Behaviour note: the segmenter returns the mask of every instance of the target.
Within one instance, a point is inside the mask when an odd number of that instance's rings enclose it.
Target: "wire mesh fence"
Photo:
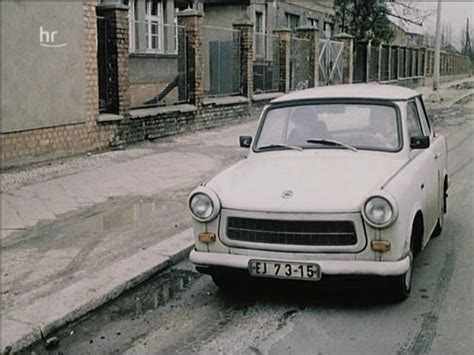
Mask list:
[[[400,47],[399,50],[399,78],[404,78],[407,76],[406,73],[406,48],[402,47]]]
[[[354,42],[354,53],[353,76],[353,83],[359,83],[366,82],[367,78],[367,42]]]
[[[310,67],[310,52],[311,48],[310,41],[306,39],[294,37],[291,37],[290,44],[290,91],[298,90],[302,90],[309,87]]]
[[[165,24],[154,21],[140,22],[136,20],[130,28],[130,48],[129,67],[130,89],[130,108],[135,108],[172,105],[187,102],[188,96],[186,61],[186,35],[184,26]]]
[[[431,76],[433,75],[434,61],[434,51],[430,50],[428,50],[426,68],[426,74],[427,76]]]
[[[382,45],[381,50],[381,65],[380,72],[381,70],[380,80],[383,81],[388,81],[390,77],[390,68],[389,64],[390,58],[390,47],[386,45]]]
[[[408,77],[412,77],[413,75],[413,50],[410,48],[406,48],[406,75],[404,76]]]
[[[397,80],[398,78],[398,68],[399,56],[398,47],[393,47],[389,50],[391,51],[390,62],[390,69],[391,73],[390,78],[392,80]]]
[[[417,72],[417,76],[424,76],[424,72],[425,60],[426,50],[424,49],[419,49],[418,54]]]
[[[203,26],[203,33],[202,50],[204,66],[203,79],[203,83],[205,96],[211,97],[222,96],[237,95],[241,93],[241,68],[240,43],[241,41],[240,32],[232,29],[207,26]]]
[[[379,55],[380,47],[378,46],[371,46],[370,50],[369,75],[369,81],[378,81],[379,79],[378,75],[379,71]]]
[[[109,112],[113,103],[113,91],[112,86],[115,75],[111,66],[110,55],[108,45],[108,22],[106,18],[98,16],[97,19],[97,52],[98,74],[99,100],[99,112]]]
[[[258,33],[255,36],[256,49],[255,47],[255,59],[253,65],[253,80],[254,92],[257,94],[261,93],[274,92],[279,90],[280,80],[280,41],[278,36]]]

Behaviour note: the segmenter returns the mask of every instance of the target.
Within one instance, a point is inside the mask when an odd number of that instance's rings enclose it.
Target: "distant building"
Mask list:
[[[395,36],[392,42],[393,45],[416,47],[414,46],[423,46],[425,42],[425,32],[422,25],[417,24],[417,18],[419,14],[407,12],[407,8],[403,7],[397,3],[390,2],[386,4],[389,11],[388,18],[391,24],[392,29],[394,30]]]

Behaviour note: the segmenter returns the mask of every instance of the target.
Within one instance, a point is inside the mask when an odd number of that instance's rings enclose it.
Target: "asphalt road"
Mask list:
[[[151,353],[156,354],[188,353],[291,354],[471,354],[474,346],[472,335],[474,321],[473,306],[473,229],[474,212],[473,207],[473,162],[474,148],[472,107],[458,110],[455,120],[440,119],[438,129],[448,136],[450,181],[448,213],[442,235],[432,240],[415,261],[414,284],[410,298],[401,304],[389,303],[383,295],[383,284],[364,279],[353,282],[340,281],[309,285],[270,281],[264,284],[244,285],[239,293],[227,295],[218,290],[209,277],[197,274],[188,262],[184,262],[106,305],[87,317],[50,336],[56,336],[60,344],[52,344],[50,351],[46,350],[43,344],[37,344],[28,350],[38,353],[109,353],[113,352],[133,354]],[[438,112],[439,117],[447,117],[445,112]]]

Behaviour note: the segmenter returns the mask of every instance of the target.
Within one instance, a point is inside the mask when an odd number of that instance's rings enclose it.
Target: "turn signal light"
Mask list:
[[[211,243],[216,241],[216,235],[213,233],[200,233],[198,237],[198,240],[203,243]]]
[[[375,240],[371,242],[371,246],[372,250],[382,252],[386,252],[390,250],[391,249],[391,245],[390,241],[384,240]]]

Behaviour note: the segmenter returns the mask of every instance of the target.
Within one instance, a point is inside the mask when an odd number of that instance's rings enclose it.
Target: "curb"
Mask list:
[[[467,98],[472,97],[474,96],[474,94],[473,92],[469,92],[457,98],[451,103],[450,103],[449,107],[451,107],[455,105],[462,104],[462,101],[466,100]]]
[[[30,305],[3,315],[2,320],[2,353],[18,352],[40,340],[46,335],[96,309],[102,305],[116,298],[126,291],[138,285],[153,276],[187,257],[194,244],[192,229],[187,229],[182,232],[136,254],[107,267],[54,294],[45,297]]]

